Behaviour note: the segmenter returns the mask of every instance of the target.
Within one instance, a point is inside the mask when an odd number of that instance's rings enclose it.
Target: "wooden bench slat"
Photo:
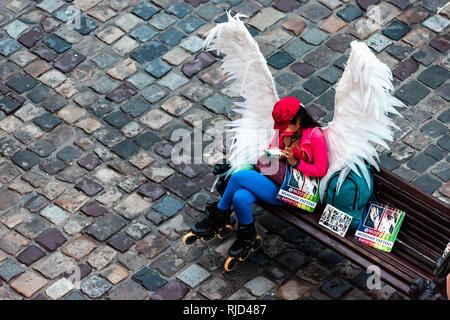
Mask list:
[[[417,209],[417,207],[411,205],[406,202],[399,202],[399,196],[383,192],[382,194],[385,201],[391,203],[391,205],[395,206],[402,210],[406,212],[405,222],[409,219],[414,220],[414,224],[418,226],[420,225],[421,229],[429,234],[429,238],[433,239],[437,236],[441,242],[445,246],[450,236],[450,221],[446,221],[443,219],[439,222],[433,219],[429,216],[423,215],[420,210]],[[432,217],[437,218],[436,215]]]

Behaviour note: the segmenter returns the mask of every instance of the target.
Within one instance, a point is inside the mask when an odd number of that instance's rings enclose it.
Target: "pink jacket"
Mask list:
[[[295,157],[301,161],[297,168],[306,175],[312,177],[322,177],[326,175],[328,163],[327,158],[327,150],[325,138],[320,128],[308,128],[303,130],[301,142],[298,146],[306,152],[307,160],[302,160],[301,153],[297,153],[295,149],[299,148],[293,148]],[[282,132],[279,137],[278,142],[278,146],[282,147],[283,137],[291,135],[293,134],[291,133]]]

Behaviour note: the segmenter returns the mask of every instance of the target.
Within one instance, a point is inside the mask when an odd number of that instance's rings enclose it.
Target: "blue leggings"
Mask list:
[[[270,204],[277,205],[282,205],[285,203],[275,198],[278,192],[280,187],[267,177],[256,171],[252,170],[242,170],[233,174],[230,179],[223,195],[217,206],[220,210],[225,210],[229,209],[232,203],[239,223],[244,225],[253,222],[251,204],[258,200],[262,200]]]

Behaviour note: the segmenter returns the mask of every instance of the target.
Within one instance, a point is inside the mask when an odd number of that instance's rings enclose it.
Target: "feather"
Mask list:
[[[269,146],[271,139],[275,133],[273,129],[274,122],[271,116],[272,110],[278,99],[274,81],[264,57],[260,51],[257,43],[239,18],[247,16],[240,14],[233,16],[227,11],[228,22],[218,24],[208,32],[202,47],[209,51],[216,50],[217,54],[224,54],[221,66],[223,74],[229,75],[228,81],[238,81],[241,86],[241,92],[244,102],[235,102],[233,110],[243,116],[227,123],[227,133],[233,134],[234,141],[228,151],[227,158],[231,166],[230,172],[242,165],[249,163],[254,164],[264,154],[264,150]]]
[[[352,49],[343,74],[336,89],[334,118],[323,130],[327,145],[328,159],[328,169],[326,175],[321,179],[320,188],[320,197],[323,201],[328,179],[337,171],[342,170],[338,179],[337,187],[338,191],[349,172],[353,171],[359,176],[358,167],[361,171],[367,184],[369,185],[369,174],[364,164],[364,160],[374,166],[376,170],[380,170],[377,164],[378,155],[372,143],[380,145],[389,150],[386,141],[393,141],[392,129],[397,127],[388,116],[388,114],[400,114],[393,106],[404,107],[403,103],[391,95],[393,88],[391,71],[385,64],[378,60],[365,43],[354,41],[350,44]]]

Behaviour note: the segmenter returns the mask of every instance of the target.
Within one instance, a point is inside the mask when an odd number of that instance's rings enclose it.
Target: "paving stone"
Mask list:
[[[161,277],[155,272],[146,267],[144,267],[138,272],[132,276],[132,279],[137,282],[144,286],[147,290],[152,291],[156,291],[168,282],[167,281]]]
[[[202,284],[199,288],[198,292],[210,300],[219,300],[230,294],[236,290],[236,287],[221,278],[213,277]]]
[[[153,210],[149,210],[145,215],[146,219],[150,221],[154,224],[158,226],[159,225],[164,221],[164,216],[161,214]]]
[[[430,91],[430,90],[425,87],[418,82],[414,80],[412,80],[398,89],[394,95],[409,105],[415,105],[427,95]]]
[[[12,259],[10,258],[0,265],[0,278],[7,282],[8,282],[15,277],[25,272],[25,269],[24,269]]]
[[[127,237],[123,235],[119,234],[118,234],[114,236],[108,241],[108,244],[116,250],[122,253],[124,253],[135,243]]]
[[[27,170],[31,169],[33,167],[37,164],[38,164],[40,160],[38,156],[32,152],[31,152],[27,150],[22,150],[22,151],[15,153],[13,157],[11,159],[14,163],[22,168],[22,169]]]
[[[318,284],[322,283],[326,280],[332,276],[332,273],[326,268],[317,263],[313,262],[306,267],[305,268],[300,270],[297,274],[301,279],[306,281],[312,284]]]
[[[135,7],[134,8],[131,12],[140,18],[146,20],[150,19],[152,16],[160,11],[160,8],[157,7],[150,4],[146,2],[141,2]]]
[[[162,43],[152,40],[145,45],[141,47],[141,48],[130,54],[130,57],[142,64],[144,64],[153,60],[156,58],[161,56],[167,52],[168,50]]]
[[[332,12],[326,7],[318,3],[311,3],[304,6],[303,6],[300,14],[304,17],[310,20],[315,23],[317,23],[321,20],[329,16]]]
[[[333,61],[338,57],[338,53],[335,52],[325,47],[321,46],[316,49],[310,52],[305,55],[303,60],[309,64],[316,68],[322,68],[328,65],[329,61]]]
[[[176,2],[171,5],[165,11],[176,16],[181,19],[193,11],[192,7],[182,2]]]
[[[74,266],[73,261],[69,258],[59,252],[55,252],[36,263],[33,269],[40,272],[44,276],[49,279],[55,279]]]
[[[27,200],[23,206],[31,212],[33,213],[41,211],[48,203],[48,201],[43,197],[39,195],[34,195],[36,196],[32,196],[29,200]]]
[[[424,151],[425,154],[430,156],[439,161],[440,160],[444,158],[447,154],[445,151],[434,145],[429,145]]]
[[[27,219],[28,213],[26,209],[22,208],[19,210],[11,211],[3,215],[0,221],[1,222],[9,228],[12,229],[16,226],[21,223]],[[1,258],[5,259],[7,257],[0,255],[0,262],[3,261]]]
[[[250,290],[250,292],[254,295],[259,297],[261,296],[268,291],[275,287],[275,283],[268,279],[263,276],[257,276],[251,280],[246,283],[245,283],[244,287]]]
[[[26,75],[17,75],[8,79],[5,83],[7,85],[19,93],[24,93],[34,88],[39,82],[35,79]]]
[[[329,88],[329,85],[318,77],[311,77],[310,79],[303,84],[303,87],[310,92],[316,96],[319,96]]]
[[[187,36],[183,33],[172,27],[168,29],[157,38],[166,44],[170,47],[173,47],[177,45],[180,41],[186,37]]]
[[[427,66],[428,66],[434,62],[439,58],[441,54],[439,52],[432,48],[428,46],[426,46],[412,55],[412,58],[417,61]]]
[[[123,254],[119,254],[119,258],[118,261],[123,265],[129,269],[134,271],[142,267],[147,263],[147,259],[143,257],[140,255],[135,251],[131,250]]]
[[[264,8],[256,15],[250,19],[249,19],[247,23],[260,31],[264,31],[270,26],[274,24],[279,20],[283,18],[284,16],[281,12],[271,7],[267,8]]]
[[[40,235],[35,241],[49,252],[50,252],[54,251],[66,242],[67,240],[64,236],[59,230],[55,228],[52,228]]]
[[[101,206],[96,202],[93,202],[83,207],[81,210],[85,215],[92,217],[97,217],[102,216],[109,211],[105,208]]]
[[[51,222],[56,225],[60,225],[64,223],[66,219],[70,216],[66,212],[57,206],[51,204],[48,206],[43,210],[42,210],[40,214]]]
[[[438,121],[434,120],[431,120],[423,125],[420,129],[423,132],[428,136],[433,138],[437,138],[443,134],[448,132],[448,127],[444,125]]]
[[[150,300],[180,300],[189,292],[189,288],[181,283],[175,280],[171,280],[173,281],[170,281],[162,287],[154,294],[150,296]]]
[[[450,24],[449,20],[439,15],[434,15],[422,23],[422,25],[426,27],[435,32],[439,33],[443,31]]]
[[[200,190],[198,186],[190,179],[180,174],[177,173],[164,180],[162,184],[167,189],[181,197],[183,199],[187,199],[192,195]]]
[[[164,276],[167,277],[171,277],[173,276],[185,266],[185,262],[183,260],[172,254],[166,254],[159,258],[150,265],[151,268],[154,269]]]
[[[128,270],[120,265],[118,264],[112,264],[112,265],[108,267],[101,272],[101,275],[114,285],[122,281],[128,277]]]
[[[414,60],[410,58],[403,60],[400,64],[397,65],[397,66],[392,72],[395,77],[401,80],[405,80],[408,77],[413,73],[418,70],[419,66],[419,64]]]
[[[68,219],[63,228],[66,233],[70,235],[74,235],[79,233],[84,228],[88,226],[91,222],[87,219],[86,218],[79,215],[74,215]]]
[[[421,47],[432,38],[433,35],[432,32],[425,28],[421,27],[417,27],[411,31],[405,36],[403,37],[402,41],[403,41],[408,44],[415,47]],[[432,44],[430,41],[430,45]]]
[[[445,52],[450,48],[450,36],[447,34],[442,34],[444,35],[440,35],[435,38],[430,42],[430,46],[431,46],[437,50],[444,53]]]
[[[117,88],[112,91],[106,95],[106,99],[110,100],[116,103],[120,103],[128,99],[137,94],[137,91],[132,88],[128,87],[124,83]]]
[[[117,232],[126,225],[126,220],[119,216],[111,214],[109,214],[97,220],[92,224],[85,229],[87,233],[99,241],[104,241],[110,237]]]
[[[129,157],[135,153],[138,152],[138,146],[129,140],[125,139],[112,147],[111,150],[123,159],[125,159]]]
[[[100,248],[97,252],[93,254],[87,259],[87,263],[92,267],[97,270],[101,270],[103,269],[111,263],[115,257],[116,257],[117,253],[115,250],[108,246],[103,246],[105,247]]]
[[[136,250],[148,258],[151,259],[153,258],[162,252],[170,246],[169,242],[168,242],[164,236],[160,234],[155,234],[157,235],[150,235],[145,238],[137,245],[136,246]]]
[[[38,247],[34,245],[31,245],[25,249],[17,255],[17,260],[21,263],[27,265],[25,266],[29,266],[44,256],[45,256],[45,252]]]
[[[289,96],[293,96],[300,100],[303,104],[306,104],[313,100],[314,96],[304,91],[300,90],[295,90],[289,93]]]
[[[380,52],[393,43],[385,36],[378,34],[376,34],[364,42],[366,43],[366,44],[377,52]]]
[[[186,33],[188,34],[193,32],[205,24],[205,22],[201,19],[193,15],[191,15],[186,18],[178,23],[177,24],[178,27]],[[161,30],[163,29],[158,29]]]
[[[152,85],[148,87],[142,90],[141,90],[140,94],[148,101],[151,103],[154,103],[160,100],[168,94],[168,92],[164,89],[156,85]],[[156,111],[158,110],[153,110]]]
[[[78,291],[74,291],[68,295],[63,299],[65,300],[87,300],[83,294]]]
[[[192,288],[196,287],[201,283],[207,279],[212,274],[197,264],[192,264],[187,268],[183,271],[178,274],[177,279],[181,280]]]
[[[113,300],[143,300],[148,297],[148,293],[142,286],[131,280],[128,280],[121,283],[109,292],[108,299]]]
[[[417,79],[428,86],[434,89],[438,87],[446,81],[449,77],[450,72],[446,70],[435,65],[433,65],[419,75]]]
[[[10,283],[10,285],[14,290],[27,298],[29,298],[45,286],[47,285],[48,281],[44,278],[33,272],[26,272],[19,276]]]
[[[4,97],[0,98],[0,109],[4,111],[7,114],[9,114],[13,112],[19,108],[23,104],[18,101],[14,99],[7,96],[2,96]]]
[[[353,288],[351,284],[341,278],[337,276],[336,276],[331,279],[323,284],[320,289],[320,290],[324,292],[335,299],[338,299],[348,292]]]
[[[4,286],[0,287],[0,299],[5,300],[23,300],[23,297],[15,292],[15,291],[11,289],[7,286]]]
[[[91,298],[98,298],[104,295],[112,286],[108,281],[96,275],[91,275],[91,276],[83,281],[81,285],[81,291],[87,295]]]
[[[414,7],[410,8],[398,16],[398,19],[403,22],[409,25],[416,24],[421,22],[425,20],[429,15],[429,11],[420,6],[416,6],[418,7]]]
[[[97,243],[90,239],[84,236],[81,236],[77,238],[68,243],[62,247],[61,252],[68,256],[73,258],[78,261],[92,252],[98,245]]]
[[[293,62],[295,59],[288,55],[281,52],[277,52],[267,59],[267,63],[274,68],[279,70],[284,68]]]
[[[297,300],[302,297],[311,290],[311,287],[305,284],[294,278],[289,280],[282,285],[278,288],[277,292],[280,297],[285,300]]]
[[[160,59],[156,59],[145,67],[145,70],[154,77],[159,78],[160,78],[169,72],[172,68],[172,67]]]
[[[75,185],[75,188],[79,190],[84,192],[87,196],[92,197],[96,195],[103,190],[103,187],[100,185],[86,178],[79,183],[80,184]]]
[[[284,254],[277,259],[278,262],[284,267],[292,272],[295,272],[304,265],[306,264],[306,257],[301,253],[296,251],[292,251]]]
[[[74,289],[74,286],[72,282],[64,278],[61,278],[48,287],[45,292],[47,296],[54,300],[56,300],[61,298]]]
[[[387,26],[387,27],[383,29],[382,33],[388,37],[394,40],[398,40],[400,39],[408,33],[411,29],[408,25],[396,20],[392,22]]]
[[[71,191],[66,190],[62,195],[58,197],[54,203],[72,214],[79,210],[89,199],[89,198],[80,192],[73,190],[69,190]]]
[[[190,78],[199,72],[206,68],[212,64],[217,60],[207,53],[204,52],[200,52],[202,53],[197,54],[194,60],[189,61],[183,64],[183,66],[181,70],[186,76]]]
[[[431,194],[437,190],[441,185],[441,182],[430,175],[428,174],[424,174],[412,181],[414,185],[423,191],[429,194]]]
[[[154,79],[150,76],[143,72],[137,72],[132,76],[127,79],[127,81],[133,85],[136,89],[141,90],[154,82]]]
[[[24,49],[18,51],[12,55],[11,55],[9,59],[14,62],[21,67],[24,67],[33,61],[37,59],[37,58],[38,57]]]

